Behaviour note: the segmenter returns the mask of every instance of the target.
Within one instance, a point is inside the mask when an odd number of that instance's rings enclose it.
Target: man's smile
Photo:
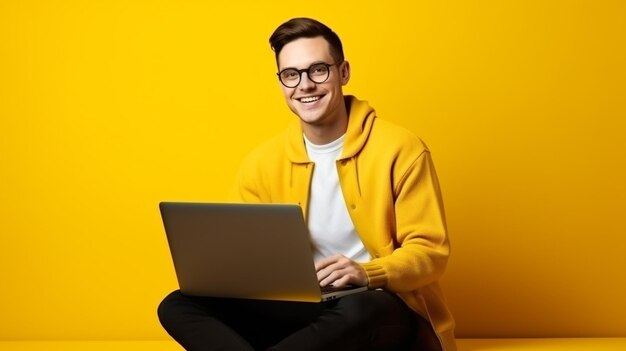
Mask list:
[[[297,98],[297,100],[301,102],[302,103],[311,103],[319,100],[325,95],[318,95],[316,96],[310,96]]]

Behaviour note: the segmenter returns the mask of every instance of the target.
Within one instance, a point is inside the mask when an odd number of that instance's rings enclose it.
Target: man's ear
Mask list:
[[[341,81],[342,85],[346,85],[349,82],[350,78],[351,71],[349,62],[344,60],[340,66],[339,69]]]

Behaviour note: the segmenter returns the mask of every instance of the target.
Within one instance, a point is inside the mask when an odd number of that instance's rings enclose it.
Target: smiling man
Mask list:
[[[259,147],[243,162],[237,182],[237,200],[244,202],[267,203],[296,203],[301,206],[309,227],[319,285],[341,287],[349,285],[366,286],[368,290],[327,302],[311,303],[247,300],[187,296],[177,291],[166,297],[159,307],[159,319],[170,335],[188,350],[381,350],[455,350],[454,324],[437,282],[443,273],[449,256],[449,246],[439,185],[429,151],[422,141],[409,131],[377,117],[374,110],[367,102],[343,94],[343,88],[350,80],[351,68],[344,56],[340,39],[330,28],[312,18],[295,18],[280,25],[269,39],[276,56],[279,83],[288,106],[298,118],[286,131]]]

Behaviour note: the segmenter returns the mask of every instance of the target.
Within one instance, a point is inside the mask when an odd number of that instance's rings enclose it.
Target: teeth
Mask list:
[[[312,102],[319,100],[320,98],[319,96],[316,96],[312,97],[307,97],[301,98],[301,100],[300,101],[305,103]]]

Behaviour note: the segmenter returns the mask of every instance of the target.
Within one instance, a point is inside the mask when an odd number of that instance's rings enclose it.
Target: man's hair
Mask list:
[[[338,35],[327,26],[316,20],[309,18],[294,18],[282,24],[274,31],[269,40],[272,50],[274,50],[277,64],[279,54],[285,45],[295,40],[302,38],[312,38],[322,36],[329,44],[331,54],[336,63],[344,61],[343,47]]]

